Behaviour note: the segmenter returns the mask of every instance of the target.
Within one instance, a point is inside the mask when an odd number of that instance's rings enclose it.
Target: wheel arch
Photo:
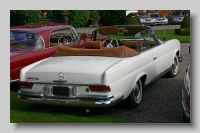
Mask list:
[[[144,88],[145,82],[147,78],[147,75],[145,73],[144,75],[140,77],[141,82],[142,84],[142,88]]]
[[[140,79],[142,84],[142,87],[143,89],[147,76],[145,73],[142,73],[138,75],[133,83],[131,88],[129,92],[129,94],[130,94],[134,86],[139,79]]]

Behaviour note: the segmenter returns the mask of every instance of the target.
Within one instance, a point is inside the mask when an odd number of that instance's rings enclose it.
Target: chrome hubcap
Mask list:
[[[133,89],[134,91],[134,95],[133,93],[135,101],[139,101],[141,96],[141,92],[140,88],[138,84],[136,84]]]
[[[172,71],[174,74],[177,73],[178,69],[178,65],[176,60],[175,58],[172,64]]]

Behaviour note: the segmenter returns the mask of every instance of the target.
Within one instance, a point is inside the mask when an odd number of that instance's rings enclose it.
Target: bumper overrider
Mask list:
[[[16,97],[20,100],[32,102],[48,103],[53,104],[59,104],[71,106],[79,106],[96,107],[109,107],[114,105],[118,103],[122,100],[124,96],[122,95],[115,97],[113,96],[115,95],[80,95],[73,97],[60,97],[50,96],[46,96],[42,93],[33,93],[23,92],[19,90],[18,93],[18,97]]]

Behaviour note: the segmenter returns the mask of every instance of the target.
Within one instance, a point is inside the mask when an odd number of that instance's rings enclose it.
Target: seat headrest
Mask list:
[[[103,27],[99,28],[99,31],[101,35],[117,35],[119,31],[118,27],[116,26],[105,26],[107,27]]]
[[[129,32],[131,35],[135,35],[137,33],[141,31],[146,30],[146,27],[144,26],[130,26],[129,28]]]
[[[103,46],[101,41],[89,41],[85,43],[85,48],[88,49],[101,49],[102,47]]]

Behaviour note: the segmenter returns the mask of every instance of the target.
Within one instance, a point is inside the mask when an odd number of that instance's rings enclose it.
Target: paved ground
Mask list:
[[[158,26],[153,26],[154,31],[155,30],[164,29],[171,29],[180,28],[180,25],[169,25],[163,26],[165,25],[160,25]],[[92,30],[93,32],[95,28],[75,28],[77,32],[82,33],[92,33]]]
[[[182,123],[183,119],[182,118],[182,113],[181,94],[181,90],[184,86],[184,82],[183,80],[185,75],[185,71],[188,66],[190,63],[190,55],[188,51],[189,43],[184,43],[182,44],[181,45],[181,52],[183,56],[183,60],[181,63],[180,62],[178,75],[174,78],[166,78],[164,77],[160,78],[153,83],[149,86],[143,91],[143,97],[141,105],[138,108],[134,109],[127,109],[121,104],[114,106],[114,107],[102,109],[102,108],[95,109],[93,110],[95,113],[99,113],[104,115],[113,116],[113,117],[125,120],[131,123]]]

